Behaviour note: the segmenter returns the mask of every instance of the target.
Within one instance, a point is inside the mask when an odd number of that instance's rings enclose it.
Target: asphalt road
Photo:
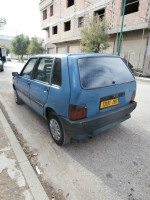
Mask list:
[[[61,147],[57,146],[52,140],[48,132],[47,122],[27,106],[25,104],[21,106],[16,105],[13,98],[12,80],[11,73],[13,71],[20,71],[23,65],[18,63],[9,62],[5,65],[4,72],[0,72],[0,100],[4,105],[8,113],[11,120],[22,135],[30,148],[38,153],[38,159],[40,164],[40,168],[46,180],[50,182],[57,190],[61,189],[66,197],[66,199],[77,200],[102,200],[106,199],[115,200],[119,199],[134,200],[150,200],[150,82],[137,80],[137,89],[136,100],[138,104],[136,110],[132,113],[132,117],[128,120],[113,128],[93,138],[80,141],[73,141],[68,145]]]

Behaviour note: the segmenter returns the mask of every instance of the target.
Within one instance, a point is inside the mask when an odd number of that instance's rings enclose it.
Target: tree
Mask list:
[[[7,56],[10,52],[10,48],[5,44],[0,43],[1,48],[2,47],[5,47],[6,51]]]
[[[0,20],[0,31],[7,23],[6,19],[3,17],[1,17]]]
[[[33,37],[30,42],[30,44],[28,48],[28,53],[32,55],[39,54],[43,53],[44,52],[44,48],[42,46],[42,42],[38,42],[38,41],[37,37]]]
[[[109,36],[107,32],[108,28],[108,26],[104,18],[102,21],[97,15],[94,19],[90,20],[89,21],[87,26],[85,26],[81,32],[81,42],[83,46],[83,51],[88,52],[93,52],[97,53],[100,52],[104,52],[102,51],[109,47],[108,40],[109,40]]]
[[[12,52],[16,55],[18,55],[18,57],[21,56],[21,60],[23,61],[23,55],[26,55],[27,54],[27,50],[30,42],[29,39],[29,37],[27,36],[23,36],[25,35],[22,34],[18,35],[13,39],[11,44],[12,46]]]

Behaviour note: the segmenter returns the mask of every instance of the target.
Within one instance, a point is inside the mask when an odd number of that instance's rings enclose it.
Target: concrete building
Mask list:
[[[97,13],[101,18],[105,16],[105,18],[109,24],[110,44],[110,48],[105,52],[117,54],[119,36],[121,27],[123,6],[125,0],[41,0],[39,5],[41,14],[41,25],[42,29],[47,31],[46,44],[48,54],[57,52],[60,53],[71,52],[69,53],[81,52],[80,35],[81,29],[85,26],[88,19],[94,17]],[[143,69],[146,64],[146,59],[150,52],[150,0],[126,0],[126,8],[124,20],[123,34],[121,48],[121,56],[126,58],[133,64],[135,68]]]
[[[0,35],[0,44],[4,44],[8,46],[10,49],[11,47],[11,41],[12,41],[14,37],[12,36]]]

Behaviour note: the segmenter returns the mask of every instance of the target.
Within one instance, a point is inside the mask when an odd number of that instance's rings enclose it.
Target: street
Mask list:
[[[46,120],[41,117],[25,104],[19,106],[15,104],[13,93],[11,72],[19,71],[23,68],[23,63],[13,62],[7,62],[4,67],[4,72],[0,72],[0,101],[5,108],[11,121],[18,131],[23,137],[26,142],[28,147],[38,154],[39,167],[42,172],[45,179],[48,182],[57,190],[61,190],[66,199],[75,200],[114,200],[120,199],[133,200],[150,200],[150,158],[149,154],[150,144],[150,91],[150,82],[137,80],[137,91],[135,100],[137,101],[137,108],[131,115],[132,117],[128,120],[113,128],[95,137],[79,141],[72,140],[68,145],[61,147],[58,146],[53,142],[49,132]]]

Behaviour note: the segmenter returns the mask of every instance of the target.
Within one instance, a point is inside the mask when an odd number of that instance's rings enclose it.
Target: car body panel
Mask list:
[[[68,118],[69,107],[70,97],[70,82],[68,68],[68,61],[67,56],[61,58],[62,68],[62,81],[63,79],[61,86],[59,87],[55,85],[51,85],[50,83],[50,92],[48,97],[47,102],[44,107],[45,110],[44,115],[46,118],[46,109],[49,108],[53,109],[57,114],[58,115],[63,117]],[[57,57],[59,57],[58,55]]]
[[[62,118],[61,119],[67,132],[69,132],[70,133],[72,138],[76,138],[81,139],[79,138],[84,138],[88,135],[92,135],[92,134],[96,135],[111,128],[120,123],[130,118],[131,117],[130,113],[136,108],[137,103],[135,102],[134,102],[130,104],[116,109],[115,110],[111,110],[102,114],[97,115],[93,117],[90,117],[83,119],[75,121],[72,121]]]
[[[29,96],[30,84],[31,80],[25,77],[21,76],[19,76],[18,79],[16,87],[18,94],[21,99],[23,99],[23,100],[26,104],[30,106],[30,100]]]
[[[50,86],[47,84],[39,81],[33,80],[31,80],[30,83],[29,93],[30,97],[29,96],[30,100],[30,106],[41,115],[43,116],[44,110],[43,110],[46,103],[47,103],[47,99],[50,92]]]
[[[105,87],[103,87],[92,89],[83,89],[81,86],[79,75],[79,71],[78,69],[77,62],[76,58],[71,59],[70,57],[69,60],[69,69],[70,77],[71,93],[70,104],[80,105],[81,104],[86,104],[87,106],[88,111],[87,113],[87,117],[89,117],[115,109],[126,105],[129,104],[131,97],[133,93],[136,89],[136,84],[135,79],[131,82],[113,85]],[[100,109],[100,103],[102,98],[111,96],[115,96],[118,95],[118,98],[119,104],[115,106],[109,107],[104,109]],[[124,93],[124,95],[119,95],[117,94],[121,94]]]
[[[104,55],[104,54],[90,54],[64,54],[44,55],[31,57],[36,59],[45,58],[49,58],[53,57],[55,59],[56,57],[61,59],[61,72],[62,82],[60,86],[52,84],[54,65],[55,61],[53,62],[52,71],[49,83],[45,83],[41,81],[34,80],[32,74],[32,77],[21,76],[21,75],[13,77],[13,86],[17,89],[19,97],[26,103],[31,107],[38,113],[45,118],[47,118],[47,109],[53,110],[57,115],[62,123],[64,128],[72,137],[76,137],[76,135],[86,135],[92,132],[96,134],[108,129],[121,122],[129,118],[130,118],[130,114],[136,107],[136,102],[130,102],[131,97],[136,90],[136,82],[134,77],[131,81],[125,83],[117,84],[113,84],[109,86],[89,89],[82,88],[81,84],[79,71],[78,64],[78,59],[87,57],[99,57]],[[85,119],[73,121],[69,119],[69,104],[78,105],[85,104],[87,107],[87,116]],[[99,104],[105,99],[111,98],[118,98],[118,105],[113,106],[101,109]],[[33,69],[33,74],[38,65],[38,60]],[[104,57],[117,57],[113,55],[108,55],[106,53]]]

